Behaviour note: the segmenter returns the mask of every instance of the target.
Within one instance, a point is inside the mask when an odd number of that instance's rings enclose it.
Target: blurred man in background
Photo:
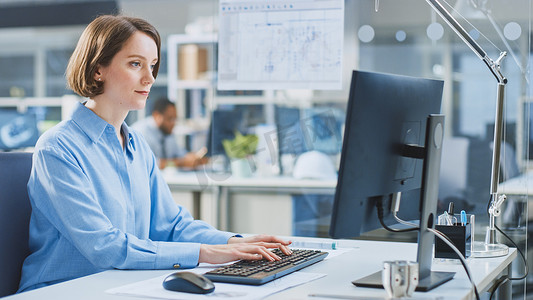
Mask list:
[[[174,103],[165,98],[159,98],[154,103],[151,116],[137,122],[131,127],[143,135],[159,162],[159,167],[162,169],[168,166],[172,166],[188,168],[194,168],[202,164],[207,163],[207,158],[203,157],[206,151],[203,148],[196,152],[187,152],[184,148],[179,146],[177,137],[173,132],[177,119],[177,110]]]

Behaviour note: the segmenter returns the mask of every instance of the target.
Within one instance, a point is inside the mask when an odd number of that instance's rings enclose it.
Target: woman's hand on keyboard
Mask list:
[[[290,241],[285,241],[276,237],[267,235],[258,235],[244,238],[233,237],[228,240],[228,244],[222,245],[212,245],[202,244],[200,248],[199,262],[204,262],[216,264],[229,262],[239,260],[258,260],[264,258],[270,261],[278,260],[281,258],[267,249],[279,248],[284,254],[289,255],[293,252],[287,247],[290,243]]]

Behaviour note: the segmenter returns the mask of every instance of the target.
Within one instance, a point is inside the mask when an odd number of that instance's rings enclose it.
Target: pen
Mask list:
[[[450,216],[447,211],[444,211],[443,216],[444,214],[444,220],[446,220],[446,225],[453,225]]]
[[[467,220],[466,212],[463,210],[462,209],[460,213],[461,219],[461,224],[462,226],[466,226]]]
[[[449,225],[451,225],[453,226],[458,224],[457,219],[454,215],[454,203],[450,201],[449,206],[447,213],[449,221]]]
[[[195,155],[196,155],[198,159],[202,158],[206,155],[208,151],[207,147],[202,147],[202,148],[197,151],[196,151]]]
[[[290,246],[292,247],[299,248],[323,249],[330,250],[336,250],[338,247],[338,242],[334,241],[328,242],[322,242],[302,241],[293,241]]]

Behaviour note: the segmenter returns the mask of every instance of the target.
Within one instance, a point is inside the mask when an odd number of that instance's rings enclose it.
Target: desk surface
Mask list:
[[[212,173],[200,171],[192,172],[180,172],[175,169],[163,169],[163,175],[165,180],[172,191],[183,191],[192,192],[195,198],[194,206],[192,210],[195,218],[206,220],[222,230],[233,230],[229,226],[229,210],[230,194],[239,192],[244,193],[251,193],[255,194],[260,193],[293,195],[304,194],[315,194],[334,195],[337,182],[336,179],[323,180],[313,179],[298,179],[286,176],[241,178],[235,177],[230,174]],[[205,218],[202,218],[202,198],[200,194],[207,191],[211,192],[215,195],[214,202],[216,214],[208,213]]]
[[[373,296],[383,298],[385,294],[384,290],[377,289],[354,287],[350,281],[380,270],[384,260],[396,260],[400,259],[411,260],[416,260],[416,244],[406,243],[366,241],[355,241],[339,240],[339,246],[356,248],[351,251],[316,264],[304,269],[304,272],[322,273],[328,275],[319,279],[281,292],[270,296],[265,299],[327,299],[325,298],[307,298],[309,294],[322,293],[369,297]],[[123,300],[139,298],[107,294],[104,290],[172,273],[172,270],[125,271],[117,270],[111,270],[5,298],[14,300],[29,299],[80,299]],[[450,299],[471,299],[471,285],[461,265],[439,264],[433,263],[433,270],[457,272],[454,279],[427,293],[416,292],[413,298]],[[506,272],[509,265],[516,256],[516,249],[512,248],[507,256],[484,259],[470,259],[469,266],[479,291],[486,291],[500,275]],[[322,241],[324,239],[305,239]]]
[[[286,187],[295,188],[326,188],[335,189],[337,183],[336,179],[319,180],[317,179],[297,179],[293,177],[284,176],[264,177],[259,177],[241,178],[235,177],[230,174],[200,172],[179,172],[175,170],[164,170],[163,173],[165,179],[170,186],[197,186],[206,188],[211,186],[234,187],[263,187],[282,188]]]

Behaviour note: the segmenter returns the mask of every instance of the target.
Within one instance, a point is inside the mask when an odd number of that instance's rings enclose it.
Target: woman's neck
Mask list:
[[[101,118],[113,126],[122,147],[124,148],[124,137],[121,130],[121,127],[128,113],[127,111],[125,112],[120,111],[108,104],[111,101],[102,101],[102,99],[92,100],[94,99],[90,99],[84,104],[88,108]]]

